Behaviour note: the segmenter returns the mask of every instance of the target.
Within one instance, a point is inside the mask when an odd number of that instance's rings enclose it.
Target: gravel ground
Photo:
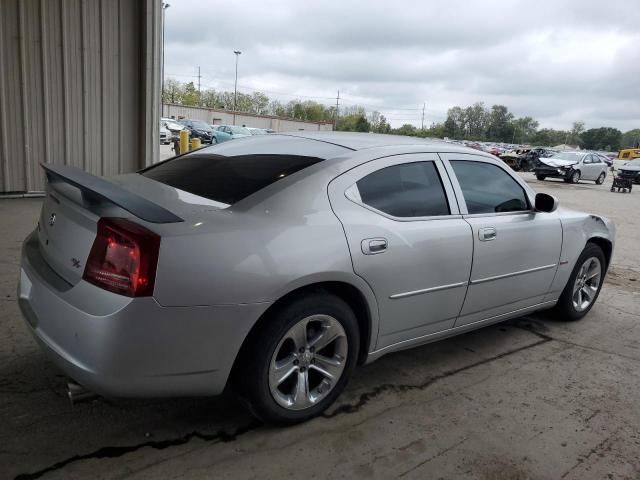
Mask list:
[[[575,186],[556,181],[537,182],[530,174],[523,175],[536,189],[559,196],[561,205],[605,215],[617,222],[618,238],[612,269],[597,304],[584,320],[567,325],[536,314],[405,352],[393,354],[357,370],[350,385],[335,407],[322,417],[292,428],[276,429],[260,425],[229,397],[141,401],[109,401],[102,399],[71,406],[65,396],[65,377],[42,355],[23,323],[15,298],[21,241],[34,226],[40,205],[39,199],[0,200],[0,219],[4,229],[0,239],[0,461],[0,478],[138,478],[319,478],[370,477],[508,479],[545,478],[640,478],[640,326],[640,268],[636,253],[640,230],[640,193],[624,194],[610,193],[607,187],[584,182]]]

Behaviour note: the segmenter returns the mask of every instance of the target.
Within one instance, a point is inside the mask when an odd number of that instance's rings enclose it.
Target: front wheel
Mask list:
[[[318,291],[292,301],[271,314],[251,336],[241,355],[239,367],[234,374],[235,389],[246,402],[254,415],[266,422],[278,424],[292,424],[302,422],[319,415],[335,401],[345,387],[357,361],[360,340],[357,320],[351,308],[340,298],[328,293]]]
[[[537,180],[542,181],[544,181],[546,178],[546,176],[544,175],[536,175]]]
[[[606,176],[606,175],[604,172],[599,175],[600,176],[596,179],[595,183],[598,185],[600,185],[604,183],[604,180]]]
[[[571,175],[570,179],[571,183],[575,184],[579,183],[581,176],[581,174],[579,170],[575,170]]]
[[[606,260],[603,251],[599,246],[592,243],[588,243],[579,257],[555,308],[556,313],[559,319],[567,321],[574,321],[582,318],[590,311],[600,292],[604,278],[606,267]]]

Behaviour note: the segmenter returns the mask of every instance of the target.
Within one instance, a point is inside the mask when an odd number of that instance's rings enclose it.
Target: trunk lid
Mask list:
[[[74,285],[82,278],[84,267],[96,234],[97,222],[99,217],[60,193],[51,188],[48,188],[38,224],[38,235],[40,252],[49,266],[68,282]]]
[[[88,257],[96,237],[98,220],[102,217],[112,217],[129,218],[147,225],[184,222],[182,218],[137,193],[141,189],[135,184],[126,189],[117,184],[92,175],[75,168],[50,165],[43,165],[48,179],[45,197],[41,211],[37,229],[40,251],[44,259],[53,270],[73,286],[81,280]]]

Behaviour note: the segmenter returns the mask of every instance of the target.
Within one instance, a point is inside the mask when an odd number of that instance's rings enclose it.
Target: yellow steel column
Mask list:
[[[189,150],[189,133],[187,129],[180,131],[180,154],[187,153]]]
[[[197,149],[201,147],[201,139],[199,138],[195,138],[191,139],[191,150],[193,150]]]

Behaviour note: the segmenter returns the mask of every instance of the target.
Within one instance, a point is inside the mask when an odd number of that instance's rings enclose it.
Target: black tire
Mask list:
[[[234,369],[232,381],[233,389],[247,405],[252,413],[264,422],[272,424],[288,425],[306,421],[320,414],[334,402],[343,391],[357,363],[360,340],[357,318],[348,304],[338,297],[322,290],[317,290],[294,299],[269,314],[255,331],[251,334],[241,352],[237,367]],[[348,347],[344,370],[330,392],[314,405],[300,410],[287,409],[276,402],[269,386],[269,372],[271,361],[280,342],[291,328],[303,319],[316,314],[329,315],[339,322],[346,335]]]
[[[581,176],[581,172],[578,170],[573,171],[570,178],[570,182],[574,184],[578,184],[580,180]]]
[[[587,244],[577,260],[573,270],[561,295],[554,309],[555,316],[558,320],[565,321],[575,321],[584,317],[590,310],[596,302],[603,284],[606,268],[606,261],[605,256],[601,248],[597,245],[593,243],[587,243]],[[591,257],[595,257],[600,261],[601,269],[600,283],[591,304],[584,310],[580,311],[576,310],[573,304],[573,288],[579,271],[584,262]]]
[[[605,172],[601,173],[596,181],[595,180],[596,185],[602,185],[606,176]]]
[[[539,175],[537,174],[536,176],[537,180],[542,181],[543,181],[547,178],[546,177],[545,175]]]

